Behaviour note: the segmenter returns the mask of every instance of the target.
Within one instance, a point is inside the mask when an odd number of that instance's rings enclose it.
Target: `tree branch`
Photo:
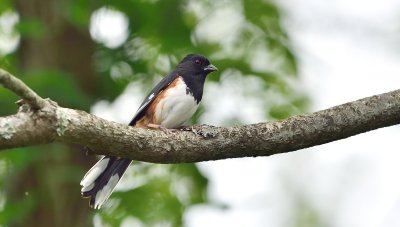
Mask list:
[[[366,98],[341,105],[307,115],[291,117],[282,121],[236,126],[225,128],[221,127],[203,126],[196,130],[197,134],[190,132],[180,132],[169,134],[159,131],[135,128],[102,119],[82,111],[64,108],[52,103],[37,111],[32,111],[27,105],[23,105],[16,115],[0,118],[0,149],[20,147],[57,141],[78,144],[91,148],[98,154],[126,157],[135,160],[160,163],[170,163],[193,162],[253,156],[266,156],[293,151],[345,138],[372,130],[400,123],[400,89],[391,92]]]
[[[0,69],[0,83],[4,85],[4,87],[5,87],[12,91],[20,97],[34,109],[39,109],[43,108],[46,104],[46,101],[39,96],[19,79],[13,76],[6,71],[2,69]]]

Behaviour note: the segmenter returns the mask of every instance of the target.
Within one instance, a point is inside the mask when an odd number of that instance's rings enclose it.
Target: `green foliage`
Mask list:
[[[82,90],[72,76],[68,74],[61,71],[49,70],[44,70],[42,71],[31,71],[24,75],[23,79],[25,83],[35,91],[42,97],[51,97],[51,99],[59,103],[60,105],[65,106],[82,109],[86,109],[90,104],[90,99]]]
[[[4,116],[13,114],[17,111],[17,107],[13,101],[9,101],[11,100],[15,100],[16,101],[20,98],[13,93],[7,90],[1,89],[0,90],[0,97],[1,97],[0,101],[0,105],[1,107],[0,116]]]
[[[10,0],[2,0],[0,3],[0,14],[4,13],[4,12],[9,10],[13,7],[11,7],[11,3]]]
[[[164,53],[176,53],[177,50],[191,46],[190,37],[191,29],[185,23],[183,19],[183,14],[182,7],[185,1],[179,0],[172,0],[168,1],[159,1],[155,2],[151,1],[113,1],[112,3],[106,0],[106,3],[125,13],[129,18],[130,24],[130,28],[133,32],[133,37],[140,37],[146,39],[152,46],[156,46],[160,45],[160,51]]]
[[[46,33],[50,32],[47,28],[44,22],[41,21],[37,19],[31,18],[27,19],[24,19],[20,21],[16,28],[19,33],[24,37],[27,38],[39,38],[43,37]]]
[[[20,220],[23,220],[33,212],[34,208],[34,202],[35,204],[34,197],[28,195],[27,193],[26,196],[22,199],[11,202],[7,202],[3,210],[0,214],[0,223],[14,223],[25,224],[20,222]]]
[[[188,52],[197,52],[209,56],[217,53],[224,56],[223,58],[212,58],[213,63],[223,70],[233,68],[239,71],[242,76],[257,76],[265,81],[264,88],[274,87],[282,99],[287,99],[286,103],[277,103],[279,111],[266,111],[266,117],[276,119],[281,119],[304,110],[307,106],[305,96],[292,87],[285,79],[285,77],[292,77],[297,75],[296,59],[291,49],[288,36],[280,24],[280,11],[273,2],[256,0],[248,1],[230,1],[231,5],[238,5],[237,11],[242,9],[246,26],[242,26],[235,41],[231,47],[237,53],[233,55],[227,53],[227,48],[223,39],[217,42],[205,40],[198,41],[194,33],[199,23],[207,19],[196,15],[187,10],[188,1],[175,0],[173,1],[115,1],[111,2],[106,1],[107,7],[119,10],[129,18],[129,27],[130,35],[126,43],[122,46],[114,49],[110,49],[100,45],[96,53],[97,57],[95,61],[103,80],[111,74],[110,69],[121,62],[128,64],[134,73],[123,75],[113,80],[120,85],[118,92],[122,91],[125,85],[132,80],[140,80],[145,83],[152,82],[155,75],[164,75],[170,70],[160,70],[157,66],[160,55],[167,57],[172,66]],[[270,54],[264,65],[273,65],[267,70],[260,70],[253,67],[252,62],[258,58],[254,53],[261,50]],[[210,14],[222,7],[217,3],[210,1],[202,1],[205,10]],[[211,75],[208,80],[219,81],[222,72]],[[296,106],[292,99],[300,99],[305,100],[301,106]],[[115,98],[117,94],[111,94],[105,98]],[[275,102],[266,98],[266,102]],[[197,41],[192,44],[193,39]]]
[[[252,23],[263,31],[264,42],[266,41],[268,48],[274,55],[278,56],[284,60],[284,68],[290,73],[294,75],[297,71],[295,57],[288,45],[289,44],[288,37],[286,33],[283,29],[281,25],[281,21],[279,9],[277,7],[274,3],[268,1],[250,0],[243,1],[244,7],[244,12],[247,19],[250,23]]]
[[[92,1],[79,0],[75,1],[68,0],[58,2],[60,30],[67,28],[82,31],[86,36],[92,12],[104,6],[124,13],[129,21],[128,39],[119,47],[109,48],[101,43],[92,43],[94,76],[89,83],[94,85],[96,92],[85,90],[81,80],[67,70],[53,66],[30,69],[20,69],[20,54],[27,50],[21,45],[17,52],[0,57],[0,66],[4,67],[17,75],[22,72],[21,78],[42,97],[48,97],[64,106],[88,110],[95,100],[106,99],[112,101],[120,95],[131,81],[138,81],[142,83],[145,90],[149,90],[153,84],[156,77],[164,75],[186,54],[196,52],[209,57],[220,70],[208,79],[208,83],[217,83],[226,69],[237,72],[243,77],[258,77],[266,91],[273,91],[280,101],[270,98],[263,99],[269,108],[265,110],[266,118],[281,119],[306,110],[308,99],[289,80],[296,80],[297,68],[295,56],[290,47],[290,39],[281,25],[280,11],[273,2],[260,0],[211,1],[173,0],[168,1],[136,0]],[[134,184],[112,194],[108,205],[98,212],[103,223],[118,226],[128,217],[134,217],[149,226],[161,223],[180,227],[185,209],[194,204],[206,203],[207,180],[198,170],[194,164],[167,165],[135,164],[126,176]],[[53,194],[66,182],[72,182],[77,185],[83,174],[83,169],[73,164],[58,164],[51,172],[45,167],[51,163],[62,163],[70,160],[75,153],[65,146],[59,145],[51,145],[38,148],[23,148],[4,153],[0,157],[16,173],[21,172],[35,163],[47,163],[33,168],[40,174],[35,175],[39,184],[27,194],[6,203],[0,214],[0,223],[15,223],[15,219],[26,220],[39,206],[50,206],[48,202],[43,201],[43,193],[47,192],[43,185],[51,185],[48,197],[58,206],[45,208],[57,210],[57,214],[71,217],[75,215],[64,215],[63,205],[79,197],[79,191],[70,192],[62,201]],[[244,17],[237,31],[218,40],[199,39],[196,29],[217,11],[231,6]],[[21,20],[16,29],[24,40],[51,39],[58,30],[50,29],[47,21],[21,15]],[[0,89],[0,114],[5,115],[15,113],[16,108],[13,102],[19,98],[5,89]],[[0,13],[12,8],[11,1],[3,0],[0,3]],[[201,107],[191,122],[196,123],[206,108]],[[253,63],[261,58],[263,68],[256,68]],[[65,43],[59,43],[58,47],[47,47],[63,50],[67,48]],[[190,9],[189,4],[197,4],[201,12]],[[79,222],[82,226],[90,222],[91,215],[87,215],[85,222]],[[234,37],[232,43],[227,43],[225,39]],[[2,191],[11,194],[9,186]],[[247,96],[258,96],[253,92],[248,92]],[[84,61],[78,52],[75,57]],[[162,66],[161,61],[166,61],[168,66]],[[265,59],[258,55],[268,53]],[[37,58],[41,59],[41,53],[37,53]],[[27,187],[21,183],[20,188]],[[72,59],[62,59],[66,62]]]
[[[92,8],[93,8],[92,1],[82,0],[76,0],[74,1],[65,1],[62,3],[64,8],[63,13],[65,14],[65,18],[73,24],[78,27],[86,28],[89,24]]]
[[[132,216],[137,218],[149,225],[154,225],[157,223],[169,223],[169,226],[182,226],[182,217],[184,209],[193,204],[206,202],[206,192],[207,180],[199,172],[193,164],[168,165],[150,164],[141,164],[141,166],[134,165],[138,170],[128,178],[146,181],[141,185],[137,186],[130,190],[126,191],[114,192],[110,199],[114,201],[112,206],[100,211],[103,221],[113,226],[118,226],[128,216]]]
[[[20,148],[14,149],[0,153],[0,158],[1,162],[0,165],[5,168],[1,168],[0,179],[0,183],[2,190],[0,197],[4,195],[10,189],[12,184],[16,182],[14,178],[16,173],[17,172],[25,170],[29,165],[30,162],[36,160],[37,162],[41,158],[40,151],[35,147],[30,148]],[[6,202],[4,206],[0,213],[0,223],[16,223],[31,215],[31,213],[34,209],[36,201],[34,196],[32,196],[28,191],[26,187],[24,195],[19,198],[6,198]]]

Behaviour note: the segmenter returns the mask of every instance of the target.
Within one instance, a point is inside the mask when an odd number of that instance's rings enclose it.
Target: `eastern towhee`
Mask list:
[[[189,54],[180,62],[174,70],[160,81],[151,91],[140,106],[138,110],[129,125],[134,127],[147,128],[157,128],[167,132],[170,129],[176,129],[182,126],[184,122],[191,118],[197,109],[202,98],[204,83],[207,75],[212,72],[218,69],[210,63],[208,59],[200,55],[194,54]],[[81,192],[83,197],[90,197],[89,206],[99,209],[108,198],[132,161],[133,160],[122,158],[109,156],[105,156],[95,164],[86,174],[80,183],[82,187]]]

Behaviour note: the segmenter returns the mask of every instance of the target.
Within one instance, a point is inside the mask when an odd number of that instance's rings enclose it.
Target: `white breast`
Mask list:
[[[186,85],[182,79],[183,78],[178,78],[178,82],[174,89],[168,89],[166,92],[165,97],[157,106],[155,112],[156,118],[159,119],[161,125],[167,128],[176,128],[183,125],[185,121],[191,118],[197,109],[198,105],[194,98],[191,94],[187,94]]]

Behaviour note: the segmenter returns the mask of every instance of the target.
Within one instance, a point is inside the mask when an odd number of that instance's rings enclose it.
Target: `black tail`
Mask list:
[[[86,174],[80,183],[82,187],[81,191],[82,197],[89,197],[90,199],[89,205],[93,208],[98,209],[102,206],[104,202],[108,199],[115,187],[122,177],[126,170],[129,166],[132,161],[128,159],[124,159],[116,157],[105,156],[94,165]]]

